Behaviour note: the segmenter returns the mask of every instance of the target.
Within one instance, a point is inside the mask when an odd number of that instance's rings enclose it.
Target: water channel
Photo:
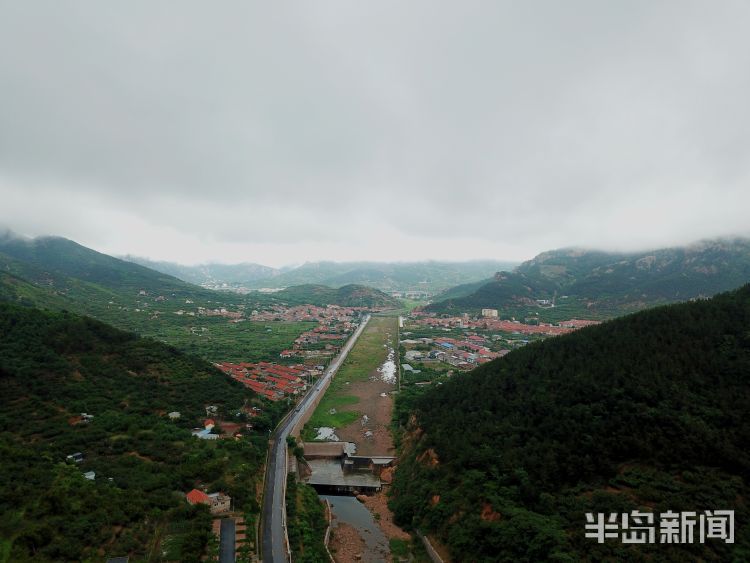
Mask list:
[[[370,510],[353,496],[319,495],[322,500],[329,500],[334,518],[334,534],[336,523],[345,523],[355,528],[365,542],[366,547],[361,560],[366,563],[374,563],[385,562],[390,551],[389,542],[376,523]]]

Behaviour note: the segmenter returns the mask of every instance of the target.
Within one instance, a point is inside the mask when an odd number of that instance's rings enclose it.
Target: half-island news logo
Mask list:
[[[586,538],[595,539],[600,543],[610,540],[619,541],[624,544],[679,544],[704,543],[708,540],[724,541],[726,543],[734,543],[734,510],[709,510],[702,512],[688,511],[678,512],[668,511],[658,514],[642,511],[633,511],[629,513],[586,513]]]

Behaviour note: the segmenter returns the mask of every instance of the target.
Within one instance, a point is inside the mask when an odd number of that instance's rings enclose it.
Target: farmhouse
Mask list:
[[[194,489],[185,495],[187,502],[192,505],[199,504],[207,505],[212,514],[217,514],[229,511],[231,508],[231,496],[221,493],[206,494],[206,493],[197,489]]]

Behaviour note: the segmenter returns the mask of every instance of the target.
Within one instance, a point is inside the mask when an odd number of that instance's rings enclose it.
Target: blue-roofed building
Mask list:
[[[220,437],[216,434],[212,434],[211,431],[213,427],[209,428],[205,428],[202,430],[196,430],[192,432],[192,435],[201,439],[214,440]]]

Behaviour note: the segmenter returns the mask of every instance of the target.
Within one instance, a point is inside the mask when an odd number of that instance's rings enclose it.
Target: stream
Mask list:
[[[376,563],[385,562],[390,549],[388,540],[378,526],[374,519],[372,514],[362,503],[352,496],[326,495],[319,495],[321,500],[328,500],[331,505],[332,512],[338,522],[346,523],[355,528],[365,542],[366,548],[362,556],[362,561],[366,563]]]

